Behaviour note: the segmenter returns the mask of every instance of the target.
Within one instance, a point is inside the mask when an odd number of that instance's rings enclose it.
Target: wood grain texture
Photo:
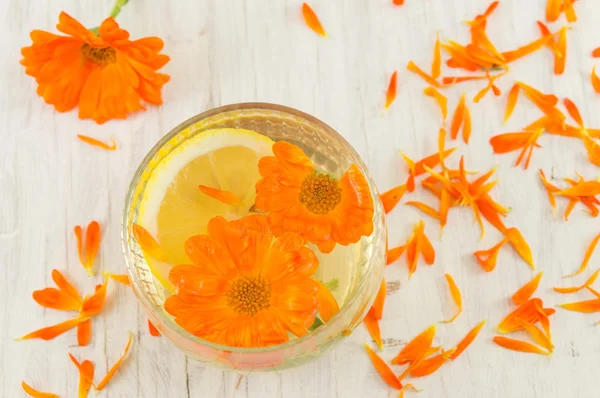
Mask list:
[[[431,99],[423,96],[424,82],[404,69],[409,59],[424,67],[430,65],[435,34],[465,42],[469,34],[462,22],[485,10],[488,0],[407,0],[404,7],[393,7],[390,0],[311,1],[329,36],[323,40],[303,25],[300,1],[130,0],[118,20],[135,38],[157,34],[165,40],[165,51],[172,59],[165,69],[173,78],[164,88],[165,106],[100,126],[90,121],[78,121],[75,112],[60,115],[36,96],[34,82],[18,63],[20,48],[29,44],[30,29],[53,30],[62,9],[89,26],[96,26],[110,9],[110,1],[40,0],[6,0],[0,3],[0,236],[0,397],[21,397],[21,379],[35,387],[67,397],[76,395],[77,373],[66,352],[94,361],[97,375],[102,375],[121,353],[130,330],[137,336],[130,356],[102,397],[214,397],[218,398],[309,397],[393,397],[397,394],[382,383],[362,349],[368,334],[360,327],[349,339],[314,363],[284,372],[239,377],[189,360],[165,340],[149,336],[144,315],[130,290],[112,283],[107,309],[94,320],[91,346],[76,347],[73,332],[49,342],[12,340],[31,330],[65,320],[64,314],[38,307],[31,298],[32,291],[49,285],[51,268],[65,270],[83,292],[91,292],[99,279],[88,279],[78,263],[72,226],[99,219],[105,232],[96,269],[122,273],[124,265],[120,247],[119,225],[123,199],[135,168],[154,143],[179,122],[212,107],[243,101],[265,101],[291,106],[317,116],[340,132],[364,158],[382,191],[403,182],[407,172],[398,154],[399,148],[416,158],[435,152],[440,113]],[[556,350],[550,359],[506,351],[492,345],[493,327],[510,309],[509,296],[535,274],[511,250],[502,249],[496,271],[485,275],[471,256],[474,250],[490,247],[500,237],[491,227],[481,243],[469,209],[452,210],[442,238],[437,238],[437,224],[425,218],[438,258],[434,267],[421,266],[409,282],[403,262],[387,268],[385,277],[391,285],[381,330],[388,345],[383,357],[390,359],[404,343],[428,325],[447,317],[455,310],[442,275],[451,272],[462,291],[466,311],[452,324],[440,326],[435,343],[453,345],[479,320],[490,319],[479,338],[460,359],[431,376],[413,383],[425,389],[420,398],[473,397],[595,397],[600,357],[598,318],[559,310],[552,321]],[[598,177],[598,169],[588,164],[582,143],[558,137],[543,137],[527,172],[513,166],[514,154],[494,156],[487,141],[494,134],[518,129],[541,115],[526,100],[519,103],[508,126],[501,127],[506,95],[514,80],[522,80],[546,92],[574,99],[588,125],[600,127],[599,99],[588,80],[592,65],[591,50],[600,45],[600,1],[582,0],[574,4],[580,20],[570,29],[567,67],[564,76],[552,75],[552,54],[546,49],[511,66],[511,74],[500,81],[503,97],[488,97],[471,108],[473,124],[472,144],[459,146],[471,168],[484,170],[499,164],[500,183],[493,196],[512,209],[506,222],[521,229],[532,248],[535,261],[545,273],[538,293],[552,306],[571,299],[550,292],[563,275],[575,271],[591,238],[600,231],[600,224],[578,208],[568,223],[554,218],[536,174],[539,167],[556,178],[571,176],[577,171],[589,178]],[[488,31],[498,48],[508,50],[538,37],[535,21],[544,17],[545,0],[504,0],[488,24]],[[415,222],[425,217],[414,208],[402,205],[389,215],[390,246],[406,241]],[[119,151],[107,153],[86,145],[75,138],[78,133],[118,141]],[[399,71],[398,99],[382,117],[386,83],[395,69]],[[475,83],[447,90],[452,110],[463,89],[471,99],[481,85]],[[432,204],[431,198],[417,191],[411,198]],[[591,262],[590,273],[600,265],[599,252]]]

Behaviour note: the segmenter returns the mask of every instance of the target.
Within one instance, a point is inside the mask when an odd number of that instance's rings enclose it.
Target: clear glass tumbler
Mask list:
[[[383,209],[374,183],[363,161],[347,141],[329,126],[315,118],[297,110],[277,105],[262,103],[242,103],[212,109],[187,120],[176,127],[160,140],[142,161],[131,182],[126,199],[122,223],[122,241],[127,268],[133,289],[149,317],[162,334],[190,357],[209,364],[239,371],[282,369],[304,363],[321,355],[325,350],[344,339],[362,320],[372,303],[379,287],[385,262],[386,232]],[[352,272],[350,290],[339,311],[329,322],[304,336],[283,344],[259,348],[239,348],[215,344],[192,335],[176,324],[171,316],[164,311],[163,304],[169,293],[155,279],[139,246],[133,236],[132,227],[138,218],[138,210],[149,177],[160,162],[181,144],[192,137],[214,128],[243,128],[265,135],[274,141],[283,140],[311,150],[307,153],[318,168],[326,170],[346,169],[353,164],[358,165],[368,180],[374,204],[374,230],[371,236],[361,238],[358,262]]]

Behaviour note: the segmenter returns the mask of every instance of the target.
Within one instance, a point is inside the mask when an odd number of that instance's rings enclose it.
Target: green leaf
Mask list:
[[[315,330],[315,329],[324,324],[322,320],[320,318],[316,317],[314,323],[310,326],[308,330],[311,331]]]
[[[323,284],[332,292],[339,288],[339,280],[336,278],[334,278],[329,281]]]

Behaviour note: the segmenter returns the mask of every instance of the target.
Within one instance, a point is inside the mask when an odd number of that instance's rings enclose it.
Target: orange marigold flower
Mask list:
[[[259,162],[259,172],[263,178],[256,184],[256,209],[269,212],[269,219],[274,236],[279,236],[286,232],[294,232],[302,235],[311,242],[317,245],[323,254],[331,252],[337,243],[347,245],[358,242],[362,236],[369,236],[373,231],[374,204],[367,179],[357,165],[353,165],[338,179],[328,174],[319,172],[308,157],[300,148],[285,141],[279,141],[273,145],[274,156],[263,157]]]
[[[79,119],[91,118],[99,124],[111,119],[125,119],[128,113],[144,110],[142,101],[157,105],[162,104],[161,89],[170,76],[155,72],[169,61],[169,57],[160,53],[164,44],[159,37],[147,37],[133,41],[129,40],[129,32],[122,30],[112,17],[105,19],[100,26],[97,34],[88,29],[63,11],[59,17],[58,30],[69,36],[62,36],[39,30],[33,30],[30,35],[33,44],[22,49],[23,58],[21,62],[27,74],[35,78],[38,84],[37,92],[49,104],[53,105],[58,112],[65,112],[79,106]]]
[[[173,316],[178,324],[194,335],[219,344],[242,347],[260,347],[288,342],[288,331],[297,336],[304,335],[313,323],[317,309],[319,284],[311,278],[319,263],[314,253],[305,246],[305,240],[297,234],[285,233],[275,238],[270,230],[267,217],[263,215],[250,215],[230,222],[221,217],[215,217],[208,222],[207,235],[196,235],[186,241],[185,250],[193,264],[175,266],[170,272],[169,279],[177,289],[177,294],[170,296],[165,303],[165,310]]]

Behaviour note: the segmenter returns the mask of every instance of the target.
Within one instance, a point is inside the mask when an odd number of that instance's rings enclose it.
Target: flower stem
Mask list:
[[[118,16],[121,11],[122,7],[127,4],[129,0],[116,0],[110,12],[110,17],[115,18]]]

